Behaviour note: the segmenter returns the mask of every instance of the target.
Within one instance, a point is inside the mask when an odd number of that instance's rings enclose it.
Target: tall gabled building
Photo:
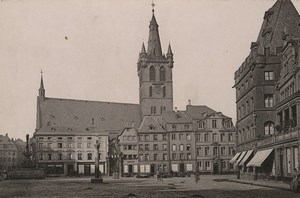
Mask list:
[[[300,19],[299,14],[290,0],[279,0],[267,11],[266,11],[263,19],[263,23],[256,42],[251,42],[251,50],[249,55],[235,73],[234,79],[235,79],[236,98],[237,120],[236,128],[237,130],[237,150],[240,151],[247,150],[255,147],[257,141],[270,134],[274,134],[276,121],[275,106],[276,97],[275,92],[276,90],[275,85],[279,78],[279,71],[281,64],[281,51],[284,45],[284,40],[282,39],[286,36],[297,37],[300,33],[299,25]]]

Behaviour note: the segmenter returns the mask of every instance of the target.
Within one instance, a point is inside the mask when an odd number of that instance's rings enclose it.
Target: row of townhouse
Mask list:
[[[193,106],[188,104],[186,111],[167,111],[162,114],[162,123],[158,123],[154,116],[145,116],[140,128],[132,127],[125,127],[118,136],[119,158],[118,168],[122,175],[148,174],[153,175],[160,171],[167,173],[171,172],[176,175],[178,173],[184,173],[198,171],[209,174],[221,174],[233,172],[233,164],[229,163],[230,159],[235,155],[235,130],[231,118],[225,116],[221,113],[213,110],[205,106]]]

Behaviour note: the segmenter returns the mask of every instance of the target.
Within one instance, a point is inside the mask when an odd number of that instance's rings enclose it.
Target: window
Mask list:
[[[266,122],[264,126],[265,126],[265,135],[270,135],[274,134],[274,123],[270,121],[268,122]]]
[[[177,156],[176,153],[172,153],[172,159],[175,160],[176,160]]]
[[[228,136],[229,141],[233,141],[233,134],[231,133],[229,133]]]
[[[164,85],[163,90],[163,97],[166,97],[166,87]]]
[[[220,141],[225,141],[225,134],[223,133],[221,133],[220,137]]]
[[[156,144],[153,145],[153,150],[158,150],[158,145]]]
[[[196,149],[197,155],[198,156],[202,155],[202,151],[201,147],[197,147]]]
[[[143,161],[143,154],[140,154],[139,156],[139,160],[142,161]]]
[[[208,156],[209,154],[209,147],[205,147],[205,156]]]
[[[128,145],[128,150],[133,150],[133,145]]]
[[[52,148],[52,143],[47,143],[47,148],[50,149]]]
[[[172,125],[172,129],[175,130],[176,130],[176,125],[174,125],[176,124]]]
[[[139,144],[139,149],[142,150],[143,150],[143,144]]]
[[[39,154],[39,160],[43,160],[43,154]],[[4,157],[4,159],[5,159],[5,158]]]
[[[156,74],[155,70],[153,66],[151,66],[150,69],[150,81],[155,81],[156,79]]]
[[[198,128],[201,129],[205,128],[204,127],[204,123],[203,122],[199,122],[198,124]]]
[[[145,141],[149,141],[150,139],[149,135],[145,135]]]
[[[72,148],[72,143],[67,143],[67,148]]]
[[[70,152],[68,155],[68,160],[71,160],[72,158],[72,154]]]
[[[51,160],[52,156],[52,154],[48,154],[48,160]]]
[[[126,141],[127,140],[127,136],[123,136],[123,141]]]
[[[82,153],[78,153],[78,160],[82,160]]]
[[[163,160],[167,160],[167,154],[163,154]]]
[[[167,139],[165,133],[163,136],[162,134],[162,139],[165,140]]]
[[[166,68],[162,67],[160,69],[160,81],[165,81],[166,79],[166,74],[165,69]]]
[[[199,142],[201,141],[201,134],[196,134],[196,141]]]
[[[233,147],[229,147],[229,155],[233,155],[234,153]]]
[[[191,153],[187,153],[187,159],[190,160],[191,158]]]
[[[143,136],[141,135],[139,135],[139,141],[143,141]]]
[[[151,114],[156,114],[156,106],[151,106]]]
[[[216,120],[212,120],[212,128],[217,128],[217,121]]]
[[[218,155],[218,149],[219,148],[215,147],[213,149],[213,155]]]
[[[189,140],[191,140],[191,136],[190,133],[187,133],[186,135],[186,139]]]
[[[184,158],[184,154],[182,153],[180,153],[180,160],[183,160]]]
[[[209,134],[207,133],[205,134],[204,135],[204,141],[207,142],[209,141]]]
[[[187,146],[187,151],[190,151],[191,149],[191,145],[189,143]]]
[[[43,143],[39,143],[38,146],[39,149],[42,149],[43,147]]]
[[[158,154],[153,154],[153,160],[156,161],[158,160]]]
[[[226,169],[226,162],[223,161],[221,164],[222,164],[222,169]]]
[[[176,134],[172,134],[171,136],[172,140],[175,140],[176,138]]]
[[[217,134],[215,132],[212,136],[213,138],[213,142],[216,142],[217,140]]]
[[[132,140],[135,141],[136,141],[136,136],[132,136]]]
[[[58,148],[62,148],[62,143],[58,143]]]
[[[210,170],[210,162],[205,162],[205,170]]]
[[[187,124],[185,124],[184,127],[185,130],[188,130],[189,129],[189,125]]]
[[[182,140],[183,138],[183,134],[181,132],[179,135],[179,140]]]
[[[152,86],[150,86],[149,89],[149,97],[152,97]]]
[[[58,137],[59,140],[62,140],[62,137]]]
[[[88,153],[87,158],[88,160],[92,160],[92,153]]]
[[[149,154],[145,154],[145,161],[149,161]]]
[[[153,135],[153,140],[158,140],[158,135]]]
[[[182,151],[184,150],[184,145],[182,143],[179,147],[179,150]]]
[[[265,107],[273,107],[274,106],[273,99],[273,95],[265,95],[264,100],[265,98]]]
[[[123,145],[123,150],[127,150],[127,145]]]
[[[225,147],[221,147],[221,155],[225,155],[226,154],[225,151]]]
[[[149,144],[145,144],[145,150],[149,150]]]
[[[274,76],[273,71],[267,71],[263,73],[265,74],[264,78],[266,80],[274,80]]]
[[[172,146],[172,151],[176,151],[177,149],[177,147],[174,143]]]
[[[163,144],[163,150],[167,150],[167,144]]]
[[[82,148],[82,144],[81,143],[77,143],[77,148]]]

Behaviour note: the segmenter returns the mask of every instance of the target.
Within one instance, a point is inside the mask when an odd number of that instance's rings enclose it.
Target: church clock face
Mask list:
[[[162,87],[159,85],[155,85],[154,87],[154,91],[157,95],[161,95],[160,94],[162,91]]]

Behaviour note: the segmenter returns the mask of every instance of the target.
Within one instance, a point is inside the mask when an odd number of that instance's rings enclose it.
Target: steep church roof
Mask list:
[[[39,103],[40,114],[41,130],[38,130],[39,132],[44,130],[47,131],[50,129],[66,131],[66,130],[70,129],[70,132],[81,131],[102,131],[100,132],[109,131],[118,131],[122,129],[126,126],[131,126],[133,122],[138,125],[141,123],[140,116],[139,105],[137,104],[116,103],[106,102],[87,101],[81,100],[61,99],[51,98],[47,98]]]
[[[257,43],[259,47],[259,53],[262,54],[265,47],[275,48],[283,46],[283,37],[286,32],[289,36],[296,37],[300,37],[300,27],[299,29],[300,18],[298,13],[291,0],[278,0],[269,10],[265,12],[263,24],[262,25],[257,39]]]

